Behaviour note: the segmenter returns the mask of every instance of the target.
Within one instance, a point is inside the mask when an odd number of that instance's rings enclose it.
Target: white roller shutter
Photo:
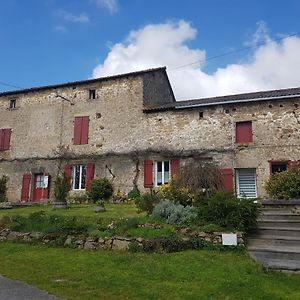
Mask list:
[[[237,193],[238,197],[255,198],[257,197],[256,178],[256,169],[236,169],[237,189]]]

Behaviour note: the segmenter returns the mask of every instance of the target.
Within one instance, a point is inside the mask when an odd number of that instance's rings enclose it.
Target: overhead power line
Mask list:
[[[260,46],[265,45],[271,41],[264,41],[266,42],[261,42],[256,44],[256,45],[246,47],[237,49],[213,56],[207,58],[202,60],[200,60],[182,65],[172,68],[171,68],[167,71],[171,71],[175,70],[189,66],[201,63],[207,62],[207,61],[215,59],[226,56],[236,53],[252,49],[254,49]],[[280,41],[286,38],[296,36],[300,34],[300,32],[296,32],[298,33],[291,34],[286,36],[271,40],[272,42],[275,41],[275,42]]]
[[[0,85],[2,85],[15,88],[19,89],[23,89],[24,88],[15,85],[3,82],[0,81]]]

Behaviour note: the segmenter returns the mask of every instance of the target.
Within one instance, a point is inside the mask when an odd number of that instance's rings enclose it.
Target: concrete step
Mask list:
[[[298,238],[300,237],[300,230],[294,229],[296,228],[281,229],[277,229],[265,227],[260,227],[262,228],[258,228],[255,230],[253,230],[249,236],[250,237],[254,236],[258,237],[273,236],[277,236],[278,238],[287,237],[292,237],[293,239]]]
[[[258,217],[258,221],[264,221],[275,222],[280,221],[278,222],[291,221],[296,221],[300,222],[300,215],[296,214],[289,213],[291,214],[282,214],[278,215],[270,214],[262,214]]]
[[[300,249],[296,249],[292,247],[286,248],[288,247],[261,247],[261,248],[252,246],[254,247],[248,247],[249,252],[250,256],[254,258],[257,261],[263,264],[268,260],[272,259],[283,260],[293,260],[299,263],[300,259]]]
[[[296,272],[300,272],[300,261],[291,260],[273,259],[269,259],[265,261],[265,267],[272,269],[279,270],[289,271]]]
[[[292,229],[299,230],[300,232],[300,221],[296,220],[286,221],[259,221],[259,219],[257,223],[257,227],[258,229],[262,228],[273,229],[279,229],[277,230],[284,229]]]
[[[262,234],[259,230],[256,234],[251,234],[251,236],[247,238],[247,240],[254,239],[271,240],[287,240],[300,241],[300,236],[298,235],[292,236],[286,235],[288,234],[286,231],[284,235],[277,235],[279,234],[273,235],[263,232]]]
[[[251,248],[251,247],[262,248],[276,247],[297,248],[300,250],[300,237],[297,239],[288,238],[290,239],[277,239],[279,238],[274,239],[264,238],[248,238],[247,241],[247,246]]]

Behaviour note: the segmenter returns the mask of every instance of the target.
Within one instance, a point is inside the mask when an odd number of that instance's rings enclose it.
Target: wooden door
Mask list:
[[[49,186],[48,182],[49,176],[46,174],[35,174],[34,177],[34,185],[33,198],[33,202],[39,202],[43,199],[48,199],[49,197]]]

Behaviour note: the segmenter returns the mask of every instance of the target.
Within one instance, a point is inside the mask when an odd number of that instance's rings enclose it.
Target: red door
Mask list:
[[[34,182],[33,201],[35,202],[39,202],[43,199],[48,199],[49,197],[49,188],[48,181],[49,177],[48,174],[35,174],[34,177]]]

